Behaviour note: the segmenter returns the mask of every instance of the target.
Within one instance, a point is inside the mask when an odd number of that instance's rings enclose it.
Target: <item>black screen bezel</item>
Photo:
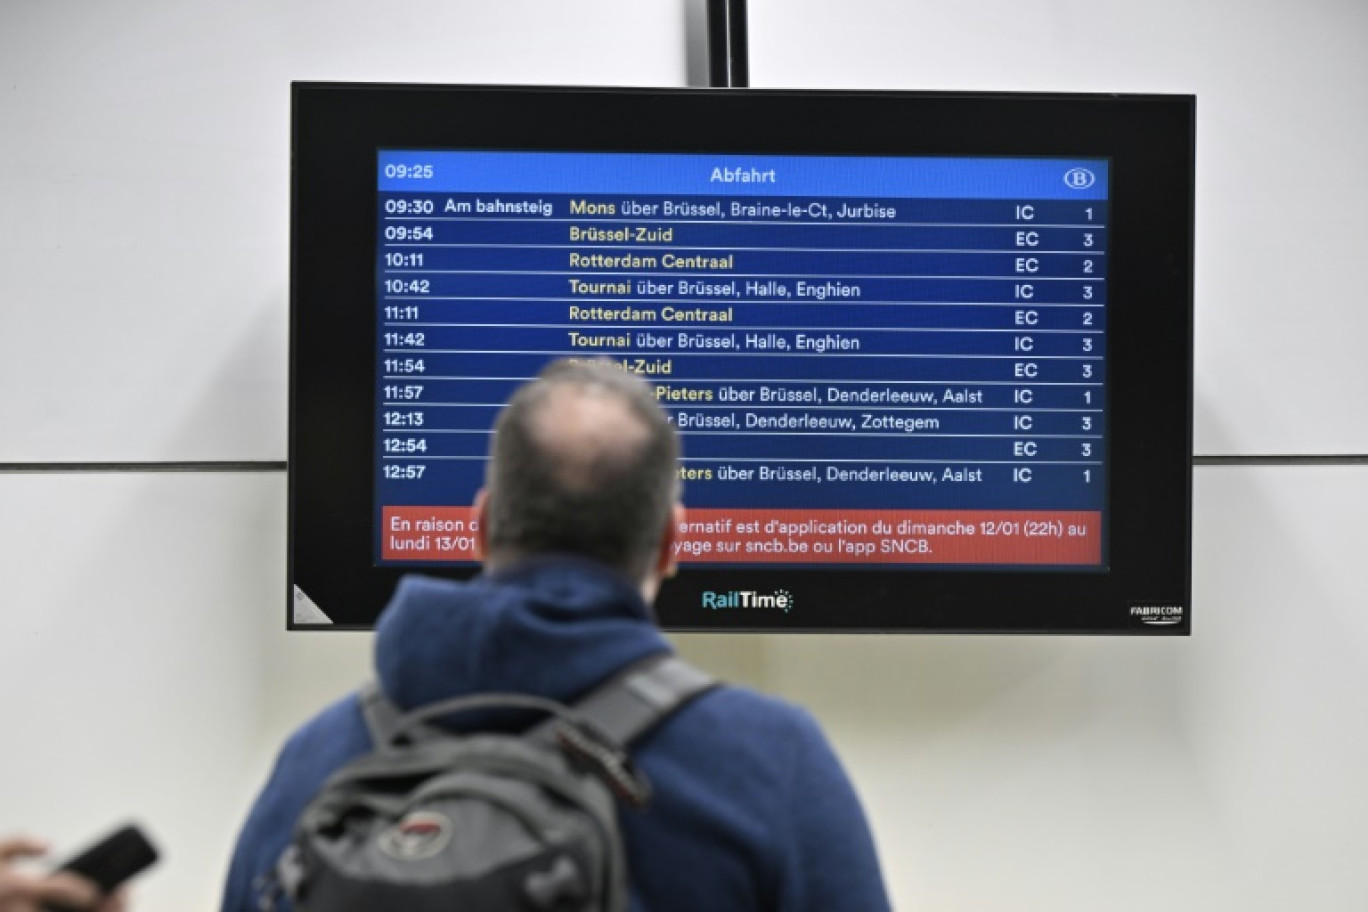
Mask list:
[[[449,148],[585,151],[735,152],[763,154],[1049,156],[1110,159],[1108,335],[1109,498],[1105,571],[938,569],[689,567],[666,585],[656,606],[663,627],[675,630],[1169,634],[1190,633],[1193,225],[1195,100],[1190,96],[1154,96],[440,86],[298,83],[293,85],[288,605],[297,586],[334,621],[326,629],[370,629],[405,567],[375,566],[373,552],[375,151],[380,148]],[[700,608],[701,591],[739,587],[761,591],[787,588],[800,598],[801,612],[718,612]],[[1130,610],[1136,606],[1182,606],[1181,623],[1146,626]],[[465,579],[475,570],[423,568],[422,572]],[[290,629],[313,628],[288,612]]]

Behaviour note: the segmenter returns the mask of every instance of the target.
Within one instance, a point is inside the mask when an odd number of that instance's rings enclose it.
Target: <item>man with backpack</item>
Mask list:
[[[674,565],[672,544],[680,521],[677,436],[645,383],[608,362],[557,361],[515,394],[495,425],[485,489],[477,499],[485,571],[464,584],[413,575],[401,582],[376,629],[374,691],[346,696],[304,725],[287,742],[240,835],[221,910],[438,909],[670,912],[880,912],[889,906],[870,832],[853,788],[814,719],[799,708],[739,687],[719,686],[669,658],[672,650],[655,625],[650,604]],[[594,816],[606,801],[613,821]]]

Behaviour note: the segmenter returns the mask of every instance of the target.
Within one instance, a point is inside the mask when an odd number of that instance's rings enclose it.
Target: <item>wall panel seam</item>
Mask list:
[[[133,461],[127,462],[26,462],[0,463],[0,473],[121,473],[212,472],[231,473],[254,472],[284,472],[287,468],[287,463],[283,461]]]
[[[289,465],[284,461],[160,461],[72,462],[0,462],[0,474],[43,473],[136,473],[199,472],[204,473],[285,472]],[[1368,454],[1277,454],[1255,455],[1194,455],[1193,466],[1355,466],[1368,465]]]

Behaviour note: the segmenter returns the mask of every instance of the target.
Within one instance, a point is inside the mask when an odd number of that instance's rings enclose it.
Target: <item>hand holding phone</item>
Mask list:
[[[61,864],[56,870],[77,874],[93,882],[103,896],[108,896],[129,879],[152,865],[158,858],[158,852],[144,833],[137,826],[129,825],[123,827]],[[70,907],[48,903],[46,912],[78,912]]]
[[[36,859],[49,853],[45,841],[21,836],[0,837],[0,912],[44,912],[49,909],[71,908],[101,912],[125,912],[122,893],[104,894],[97,884],[72,872],[56,871],[46,873],[25,868],[21,862],[25,859]],[[117,845],[130,845],[126,836],[117,840]]]

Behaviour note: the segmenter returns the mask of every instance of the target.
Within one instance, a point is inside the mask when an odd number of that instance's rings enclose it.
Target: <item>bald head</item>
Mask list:
[[[676,434],[645,383],[606,361],[585,362],[557,361],[548,366],[538,378],[518,390],[496,422],[487,475],[486,563],[495,565],[543,553],[576,553],[613,566],[639,580],[649,573],[678,497]]]
[[[649,431],[631,410],[627,401],[605,386],[561,383],[549,386],[541,400],[528,414],[528,436],[547,461],[548,471],[566,491],[587,493],[625,469],[647,443]]]

